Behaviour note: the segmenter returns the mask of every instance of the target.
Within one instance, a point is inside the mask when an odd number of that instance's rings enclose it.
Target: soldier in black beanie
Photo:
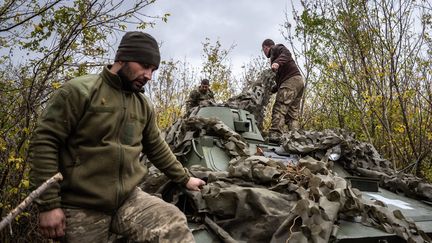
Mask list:
[[[158,68],[160,61],[160,57],[159,48],[157,43],[155,39],[149,34],[137,31],[132,32],[127,32],[123,37],[118,48],[115,59],[115,62],[122,61],[132,61],[152,65]]]
[[[135,31],[126,33],[120,43],[113,65],[107,65],[99,75],[88,75],[76,78],[67,82],[55,92],[41,116],[31,142],[29,152],[31,169],[30,180],[32,187],[36,188],[59,171],[63,176],[63,181],[48,189],[36,200],[39,210],[39,225],[41,233],[47,238],[58,239],[67,242],[108,242],[112,233],[126,237],[129,241],[140,242],[194,242],[193,236],[188,228],[186,218],[177,207],[142,191],[138,186],[146,175],[148,170],[139,160],[142,153],[158,168],[172,180],[191,190],[200,191],[199,187],[206,183],[200,179],[191,177],[176,158],[160,135],[156,122],[154,107],[141,91],[159,65],[160,61],[159,47],[155,39],[150,35],[142,32]]]
[[[136,31],[132,32],[127,32],[123,37],[118,48],[115,60],[115,65],[110,69],[119,75],[123,82],[122,84],[124,89],[130,91],[141,91],[146,82],[151,79],[151,72],[149,77],[145,77],[142,73],[138,72],[133,63],[136,63],[152,72],[158,68],[160,63],[160,56],[158,44],[152,36],[146,33]],[[117,71],[117,67],[116,63],[121,64],[120,70]]]

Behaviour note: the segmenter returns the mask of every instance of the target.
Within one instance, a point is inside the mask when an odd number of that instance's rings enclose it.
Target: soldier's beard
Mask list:
[[[129,68],[128,63],[126,63],[117,73],[120,78],[122,81],[122,89],[128,91],[134,92],[138,92],[143,91],[144,86],[147,82],[149,80],[143,79],[138,78],[140,77],[133,77],[133,73],[131,72]]]
[[[199,90],[202,94],[206,94],[208,92],[209,88],[205,88],[201,86],[199,86]]]

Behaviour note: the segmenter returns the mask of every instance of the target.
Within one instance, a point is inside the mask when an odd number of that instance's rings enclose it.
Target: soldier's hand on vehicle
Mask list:
[[[271,66],[272,71],[276,72],[278,70],[279,66],[279,64],[277,63],[273,63]]]
[[[192,177],[190,177],[190,178],[186,185],[186,188],[193,191],[200,191],[200,187],[206,184],[205,181],[202,180],[198,178]]]
[[[66,223],[65,222],[65,216],[63,210],[60,208],[56,208],[49,211],[41,212],[39,214],[39,227],[42,235],[48,238],[54,239],[56,238],[63,237],[65,234]]]

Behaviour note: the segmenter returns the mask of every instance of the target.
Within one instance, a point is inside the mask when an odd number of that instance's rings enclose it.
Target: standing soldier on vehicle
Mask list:
[[[289,50],[284,45],[280,44],[275,45],[274,41],[270,39],[265,39],[262,44],[262,49],[266,57],[270,58],[271,68],[276,74],[276,85],[270,90],[274,93],[277,93],[274,106],[273,105],[271,127],[269,133],[269,142],[279,142],[282,134],[284,131],[284,124],[288,125],[288,130],[295,130],[299,129],[299,124],[298,120],[300,104],[304,89],[304,82],[299,70]]]
[[[186,103],[186,114],[190,113],[191,109],[194,107],[199,106],[203,102],[207,102],[214,103],[214,95],[212,91],[210,90],[209,81],[208,79],[203,79],[197,89],[192,90]]]
[[[127,237],[130,241],[183,242],[194,242],[184,214],[176,207],[144,192],[137,187],[147,173],[147,168],[139,162],[141,153],[145,153],[152,163],[174,181],[183,185],[188,189],[198,191],[205,182],[189,175],[161,138],[156,122],[154,108],[146,96],[142,93],[143,87],[152,77],[153,72],[158,68],[160,61],[159,47],[155,39],[148,34],[136,31],[126,33],[121,40],[113,65],[107,65],[99,75],[86,75],[67,82],[54,93],[40,119],[32,139],[29,152],[31,166],[30,179],[32,186],[36,187],[58,172],[62,173],[64,180],[48,190],[36,201],[39,208],[39,225],[42,235],[48,238],[64,237],[65,242],[107,242],[111,232]]]

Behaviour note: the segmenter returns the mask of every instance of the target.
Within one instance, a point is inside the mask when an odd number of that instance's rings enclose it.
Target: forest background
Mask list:
[[[281,24],[281,34],[298,62],[306,82],[306,89],[301,106],[301,125],[303,129],[318,130],[329,128],[341,128],[355,133],[358,139],[373,144],[383,157],[391,161],[396,171],[404,169],[428,180],[432,179],[431,147],[432,137],[432,40],[430,35],[432,27],[432,6],[430,1],[414,0],[299,0],[301,7],[291,6],[290,11],[285,12],[286,19]],[[157,28],[156,20],[170,21],[169,13],[158,16],[148,16],[144,10],[156,1],[137,0],[133,5],[113,0],[48,0],[44,1],[24,0],[7,0],[0,3],[0,217],[4,216],[29,194],[27,154],[28,143],[39,115],[53,91],[72,78],[80,75],[99,72],[104,65],[112,62],[112,54],[118,46],[112,46],[112,40],[120,38],[126,30]],[[209,78],[218,102],[222,102],[243,89],[244,85],[258,79],[261,71],[268,68],[268,62],[260,52],[244,66],[241,74],[234,74],[230,62],[230,53],[236,46],[223,46],[220,41],[207,38],[202,41],[202,66],[192,66],[186,58],[163,60],[157,73],[146,89],[146,93],[154,103],[160,128],[166,128],[183,115],[187,96],[203,77]],[[14,220],[8,230],[0,231],[0,242],[41,241],[37,229],[33,206]]]

